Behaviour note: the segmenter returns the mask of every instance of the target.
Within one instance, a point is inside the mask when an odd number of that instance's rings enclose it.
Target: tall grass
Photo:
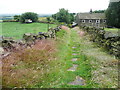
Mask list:
[[[43,41],[38,41],[36,45],[29,49],[26,49],[23,51],[13,53],[9,56],[6,58],[2,60],[3,64],[2,69],[2,76],[3,74],[2,78],[3,84],[2,82],[3,88],[8,87],[6,88],[11,87],[31,87],[35,84],[42,81],[41,79],[42,75],[46,72],[46,68],[48,68],[49,64],[50,61],[55,59],[53,58],[55,57],[53,57],[55,49],[55,42],[52,40],[41,40]]]

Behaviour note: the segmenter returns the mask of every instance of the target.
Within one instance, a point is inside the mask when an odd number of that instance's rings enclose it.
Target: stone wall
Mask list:
[[[120,58],[120,40],[119,42],[120,39],[119,32],[115,33],[110,32],[106,31],[102,28],[89,27],[83,26],[84,27],[79,27],[81,28],[87,32],[88,32],[90,36],[90,40],[94,42],[98,43],[99,46],[104,47],[107,51],[108,49],[109,53],[114,55],[118,58]]]
[[[38,40],[50,38],[55,38],[56,37],[56,33],[61,30],[61,26],[57,26],[56,28],[52,28],[48,30],[49,31],[45,33],[41,32],[37,33],[39,34],[26,33],[23,35],[23,39],[18,41],[13,40],[12,38],[8,38],[2,37],[2,40],[0,42],[1,45],[4,50],[9,52],[21,49],[21,47],[25,48],[29,46],[30,48],[31,46],[31,45],[35,44],[35,41]]]

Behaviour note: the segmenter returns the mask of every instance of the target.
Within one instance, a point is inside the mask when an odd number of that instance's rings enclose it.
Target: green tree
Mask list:
[[[120,2],[111,2],[109,5],[109,6],[105,13],[106,13],[107,23],[108,26],[113,26],[119,28],[120,28]]]
[[[20,15],[15,15],[14,18],[14,20],[19,21],[20,19]]]
[[[63,8],[59,10],[59,12],[53,15],[52,16],[52,17],[60,22],[64,22],[68,24],[72,23],[73,20],[74,22],[74,15],[68,12],[68,10],[66,10]]]
[[[92,12],[94,13],[105,13],[105,10],[96,10],[94,11]]]
[[[31,19],[33,23],[34,22],[37,22],[38,20],[38,15],[35,13],[31,12],[27,12],[23,14],[20,16],[20,21],[21,23],[25,23],[26,18],[27,19]]]

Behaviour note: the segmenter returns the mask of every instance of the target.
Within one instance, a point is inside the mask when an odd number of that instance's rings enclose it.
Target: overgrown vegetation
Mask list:
[[[42,79],[44,78],[42,78],[47,71],[48,73],[47,69],[49,68],[49,63],[50,61],[55,59],[54,56],[55,49],[56,45],[55,47],[55,42],[52,40],[40,40],[42,41],[38,41],[32,48],[23,50],[18,52],[13,53],[2,61],[3,63],[2,71],[3,69],[2,75],[3,75],[2,79],[3,83],[2,81],[3,88],[8,87],[6,88],[20,87],[18,88],[23,87],[21,88],[26,87],[31,87],[35,84],[39,82],[40,82],[44,81]]]
[[[80,48],[81,46],[80,51],[90,60],[89,64],[91,64],[91,73],[92,79],[90,80],[94,82],[94,85],[93,83],[92,88],[118,88],[118,68],[117,70],[118,66],[118,60],[114,58],[116,57],[113,56],[108,54],[103,48],[99,47],[96,47],[98,46],[94,43],[90,41],[88,40],[90,40],[90,36],[88,34],[81,30],[77,28],[75,29],[78,30],[79,30],[80,38],[80,44],[81,42]],[[84,33],[84,35],[81,35],[81,33]]]

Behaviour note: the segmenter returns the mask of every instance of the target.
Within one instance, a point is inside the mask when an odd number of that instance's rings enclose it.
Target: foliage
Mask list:
[[[15,15],[14,18],[14,20],[19,21],[20,19],[20,15]]]
[[[68,24],[72,23],[74,20],[74,15],[73,17],[74,14],[68,12],[68,10],[66,10],[63,8],[58,11],[60,12],[55,13],[57,14],[52,15],[52,17],[60,22],[64,22]]]
[[[104,13],[106,11],[104,10],[97,10],[93,11],[93,13]]]
[[[50,17],[47,17],[47,21],[50,22],[51,21]]]
[[[23,13],[20,18],[20,22],[23,23],[25,23],[26,18],[27,19],[31,19],[33,23],[34,22],[37,22],[38,20],[38,15],[36,13],[30,12],[25,12],[27,13]]]
[[[120,28],[120,2],[111,2],[109,5],[108,9],[106,10],[106,14],[107,22],[108,26],[112,26],[115,27]]]

